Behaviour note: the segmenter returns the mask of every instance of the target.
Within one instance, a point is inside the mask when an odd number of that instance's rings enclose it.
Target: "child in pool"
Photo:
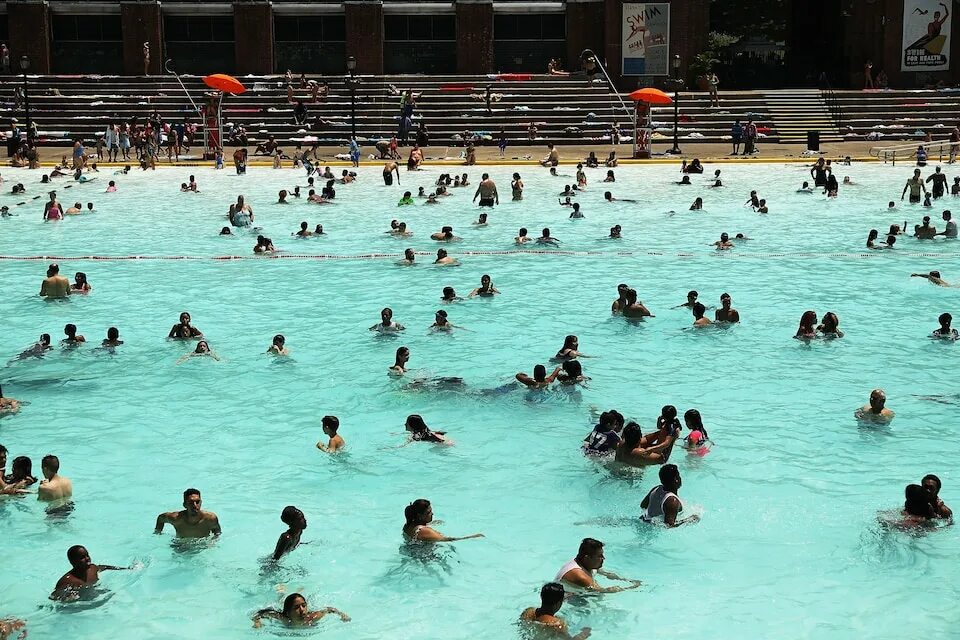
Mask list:
[[[683,440],[683,445],[688,451],[688,453],[700,456],[704,456],[709,452],[711,443],[701,418],[699,411],[695,409],[691,409],[684,413],[685,424],[690,433]]]

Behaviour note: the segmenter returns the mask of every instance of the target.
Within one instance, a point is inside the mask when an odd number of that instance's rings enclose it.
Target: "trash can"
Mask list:
[[[807,131],[807,150],[812,151],[820,151],[820,133],[817,129],[812,131]]]

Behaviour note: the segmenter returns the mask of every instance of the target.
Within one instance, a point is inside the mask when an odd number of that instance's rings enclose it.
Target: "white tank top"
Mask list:
[[[589,575],[593,576],[593,572],[584,569],[577,563],[576,559],[573,559],[564,564],[557,574],[554,580],[556,582],[562,582],[565,575],[570,571],[574,569],[579,569],[585,571]]]
[[[662,485],[657,485],[650,493],[648,497],[648,504],[643,519],[649,521],[663,516],[664,512],[663,505],[668,498],[673,497],[678,497],[675,493],[671,492],[665,490]]]

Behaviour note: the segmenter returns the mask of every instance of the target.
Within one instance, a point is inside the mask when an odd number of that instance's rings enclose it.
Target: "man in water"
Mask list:
[[[560,569],[555,578],[555,582],[575,587],[579,590],[583,590],[600,593],[613,593],[635,588],[641,585],[641,581],[622,578],[617,575],[602,568],[605,559],[602,542],[591,538],[584,538],[581,543],[576,557],[567,563]],[[629,586],[617,586],[601,587],[594,578],[595,573],[615,581],[630,582]]]
[[[336,416],[328,415],[322,418],[322,432],[330,438],[326,445],[322,441],[318,441],[317,448],[328,453],[335,453],[345,446],[345,440],[338,434],[339,424],[339,420]]]
[[[947,519],[952,518],[952,511],[943,501],[939,496],[939,492],[941,488],[941,481],[936,475],[928,474],[921,480],[921,486],[930,494],[933,499],[934,505],[934,510],[938,518]]]
[[[673,308],[678,308],[683,307],[692,308],[697,302],[698,295],[698,291],[692,290],[687,293],[687,301],[684,303]]]
[[[938,286],[946,287],[950,286],[946,281],[942,279],[939,271],[931,271],[927,274],[913,273],[912,272],[911,277],[919,277],[927,279],[930,282]]]
[[[934,173],[926,178],[925,182],[933,182],[931,190],[933,199],[942,198],[946,190],[947,180],[947,176],[943,174],[940,166],[937,166]]]
[[[392,309],[388,308],[384,308],[381,312],[381,322],[374,325],[369,329],[372,331],[376,331],[380,333],[392,333],[405,330],[404,326],[392,320],[393,314]]]
[[[945,210],[942,215],[942,218],[946,224],[945,230],[937,234],[945,237],[946,238],[958,238],[958,231],[956,222],[952,220],[952,215],[950,210]]]
[[[80,589],[95,585],[98,581],[100,571],[109,570],[122,570],[126,568],[108,565],[97,565],[92,563],[88,551],[82,545],[76,545],[69,548],[67,552],[67,558],[71,565],[71,569],[60,578],[50,598],[56,600],[78,600]]]
[[[50,299],[68,297],[70,293],[70,283],[66,277],[59,275],[59,266],[56,264],[52,264],[48,267],[47,276],[42,283],[40,292],[40,296]]]
[[[194,488],[188,488],[184,493],[184,510],[171,512],[161,513],[157,518],[154,534],[161,534],[165,524],[170,524],[174,527],[177,538],[202,538],[212,535],[217,536],[221,535],[221,528],[216,513],[201,510],[202,501],[200,491]]]
[[[699,521],[699,516],[695,515],[680,520],[676,519],[683,507],[677,494],[682,484],[682,480],[678,468],[672,464],[664,464],[659,471],[659,477],[661,484],[653,488],[641,502],[641,508],[645,509],[642,519],[648,522],[652,522],[662,517],[664,524],[668,527],[673,528],[688,523],[694,523]]]
[[[901,200],[903,200],[904,196],[909,189],[910,193],[909,201],[912,203],[917,203],[921,202],[921,192],[926,193],[927,191],[924,183],[920,175],[921,173],[920,169],[914,169],[913,177],[907,180],[901,195]]]
[[[894,412],[885,407],[886,397],[882,389],[877,388],[872,391],[869,398],[869,404],[862,407],[855,412],[855,417],[860,420],[867,420],[886,423],[891,421],[895,416]]]
[[[395,162],[391,161],[384,164],[383,171],[383,178],[385,186],[391,186],[393,183],[393,173],[395,172],[397,176],[397,182],[399,186],[399,165]]]
[[[589,637],[591,631],[589,627],[585,627],[573,637],[569,633],[566,621],[556,615],[562,606],[565,596],[564,586],[556,581],[543,586],[540,592],[541,603],[540,607],[529,607],[522,612],[520,619],[527,622],[533,622],[555,631],[554,636],[575,640],[584,640]]]
[[[473,200],[475,203],[478,197],[480,197],[479,206],[484,207],[492,207],[499,204],[499,198],[497,188],[495,182],[490,178],[488,173],[484,173],[476,191]]]
[[[72,497],[72,484],[69,479],[58,475],[60,463],[58,458],[53,455],[47,455],[42,458],[41,468],[44,479],[40,483],[38,489],[38,498],[42,501],[54,501]]]
[[[715,319],[717,322],[736,323],[740,323],[740,317],[738,311],[732,307],[732,297],[726,292],[720,295],[721,308],[717,309],[715,313]]]

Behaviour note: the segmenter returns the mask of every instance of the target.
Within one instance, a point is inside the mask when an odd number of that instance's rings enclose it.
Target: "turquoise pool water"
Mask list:
[[[586,219],[573,222],[555,200],[565,181],[528,166],[489,169],[505,197],[484,228],[470,227],[478,212],[463,189],[436,206],[395,207],[403,190],[430,185],[443,168],[401,175],[401,186],[383,187],[379,167],[362,167],[358,184],[339,186],[337,206],[273,205],[278,189],[306,183],[300,171],[252,168],[245,178],[201,167],[114,176],[59,192],[62,203],[93,201],[96,213],[43,224],[41,200],[0,196],[19,216],[0,220],[0,256],[57,256],[64,274],[86,271],[94,292],[51,304],[36,296],[48,260],[0,260],[4,293],[4,360],[14,357],[45,331],[61,339],[64,323],[75,322],[91,344],[5,365],[0,376],[5,395],[27,402],[18,415],[0,418],[0,441],[17,457],[59,455],[62,473],[73,480],[75,509],[66,517],[50,516],[32,496],[0,499],[2,615],[25,618],[35,638],[223,638],[286,634],[365,638],[517,638],[517,617],[588,535],[606,542],[606,569],[645,581],[641,589],[568,603],[561,612],[573,629],[591,626],[595,637],[735,638],[747,633],[773,638],[955,638],[958,532],[951,526],[916,537],[880,528],[877,513],[901,506],[904,486],[931,472],[943,478],[942,499],[957,508],[955,434],[958,396],[955,346],[927,339],[941,311],[960,313],[960,290],[933,286],[909,274],[938,268],[948,281],[960,280],[960,243],[900,238],[897,251],[866,253],[866,231],[960,206],[949,196],[929,211],[909,204],[887,213],[912,169],[875,165],[837,168],[857,181],[835,200],[794,193],[806,172],[800,165],[721,165],[724,189],[707,189],[707,175],[677,187],[677,166],[618,168],[614,194],[641,202],[603,204],[602,170],[589,170],[589,191],[579,197]],[[685,512],[701,514],[700,523],[671,530],[639,523],[639,501],[657,482],[656,469],[622,470],[584,458],[578,445],[591,428],[590,408],[617,409],[649,430],[664,404],[699,409],[716,446],[703,458],[675,448],[671,460],[682,472]],[[465,240],[446,247],[463,265],[398,267],[393,259],[253,259],[254,234],[218,237],[228,204],[241,192],[254,207],[257,223],[287,254],[351,256],[437,250],[428,234],[449,223]],[[574,392],[486,394],[555,354],[567,333],[578,334],[590,387]],[[177,509],[188,486],[201,489],[205,507],[219,514],[224,536],[212,543],[184,548],[152,532],[157,513]],[[64,552],[73,543],[87,546],[94,562],[139,566],[134,572],[105,572],[95,601],[55,607],[46,597],[68,566]],[[251,629],[254,610],[279,604],[278,585],[353,616],[347,625],[330,618],[311,630]],[[427,556],[406,550],[401,539],[404,506],[419,497],[430,498],[444,534],[487,536],[443,546]],[[691,288],[713,307],[729,291],[743,323],[729,330],[692,331],[689,310],[675,308]],[[385,374],[399,345],[410,346],[412,374],[464,377],[466,391],[413,391]],[[467,328],[447,336],[428,333],[443,285],[466,294],[488,272],[503,295],[445,306],[451,321]],[[223,359],[176,362],[191,346],[164,340],[168,330],[185,309]],[[284,529],[278,515],[288,503],[303,509],[309,522],[303,545],[273,567],[263,562]],[[846,338],[805,344],[791,339],[803,310],[838,313]],[[608,312],[618,283],[629,282],[657,317],[634,325]],[[887,427],[861,427],[852,416],[873,387],[883,387],[897,418]],[[513,238],[521,225],[535,235],[547,224],[569,254],[514,253]],[[452,447],[404,444],[403,421],[414,412],[455,440]],[[316,450],[323,414],[339,415],[347,452],[333,458]],[[368,331],[386,305],[408,329],[400,338],[375,337]],[[23,181],[30,196],[46,193],[38,174],[6,169],[4,189]],[[118,326],[126,343],[113,356],[93,350],[109,326]],[[293,356],[284,361],[263,355],[274,333],[284,333]],[[708,246],[724,231],[753,239],[721,255]],[[329,236],[301,240],[290,237],[302,220],[323,224]],[[520,171],[528,188],[523,203],[509,202],[509,174]],[[742,206],[752,188],[768,201],[772,213],[763,217]],[[392,217],[407,221],[415,236],[401,241],[384,234]],[[192,259],[95,260],[81,256],[136,256]],[[192,171],[202,194],[177,192]],[[623,240],[603,239],[615,222],[623,226]],[[696,195],[705,198],[705,212],[686,211]],[[111,178],[120,186],[116,194],[102,193]]]

